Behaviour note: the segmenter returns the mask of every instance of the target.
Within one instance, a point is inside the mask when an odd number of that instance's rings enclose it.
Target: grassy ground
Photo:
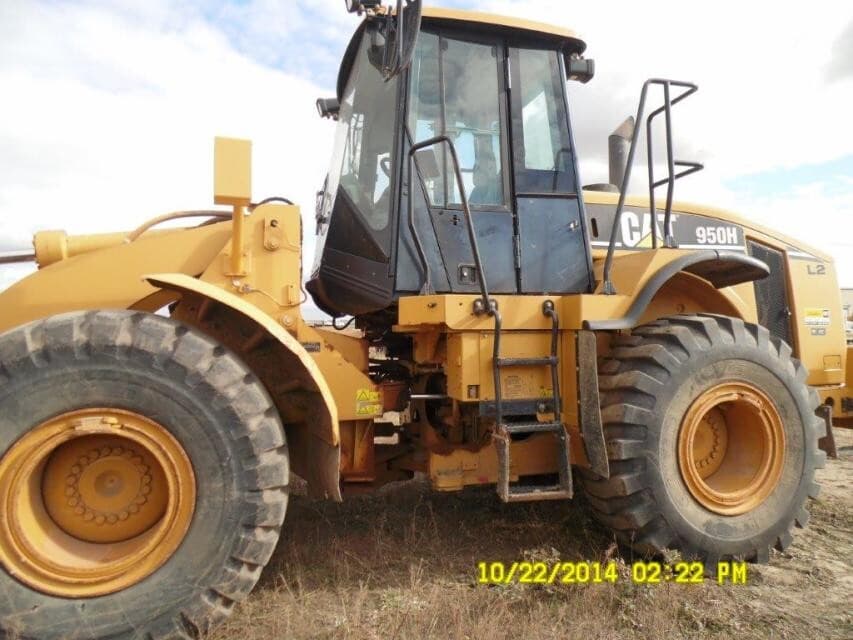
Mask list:
[[[501,504],[491,490],[470,490],[460,494],[435,494],[422,484],[410,483],[335,505],[294,497],[281,543],[256,592],[214,636],[214,640],[256,640],[272,638],[455,638],[582,638],[586,640],[632,638],[778,638],[782,639],[853,638],[853,568],[853,432],[837,431],[842,460],[834,461],[819,475],[825,492],[811,507],[812,522],[786,554],[774,553],[768,566],[750,566],[747,586],[719,585],[709,580],[699,585],[666,584],[638,586],[630,582],[630,557],[620,558],[608,532],[596,524],[581,499],[571,503]],[[576,561],[617,559],[621,575],[615,584],[483,587],[476,583],[476,562],[486,560],[516,561],[526,559]]]

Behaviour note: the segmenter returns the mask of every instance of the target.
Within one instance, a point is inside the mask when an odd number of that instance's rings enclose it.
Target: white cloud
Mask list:
[[[7,98],[0,105],[0,241],[6,247],[26,245],[35,229],[63,228],[76,233],[128,229],[159,213],[186,208],[205,208],[212,204],[212,138],[216,133],[254,139],[254,192],[257,198],[282,194],[303,205],[307,239],[313,231],[313,195],[322,184],[333,136],[333,126],[317,117],[312,99],[329,92],[309,81],[262,65],[235,50],[223,33],[197,16],[185,16],[176,28],[174,14],[157,3],[145,14],[100,7],[15,2],[0,6],[0,83]]]
[[[0,249],[27,244],[36,228],[62,228],[79,233],[130,228],[163,211],[210,206],[212,135],[231,135],[255,139],[255,196],[286,195],[304,207],[306,266],[313,260],[313,192],[322,184],[333,140],[333,125],[317,119],[313,99],[332,92],[336,65],[356,22],[337,0],[309,4],[260,0],[215,6],[195,0],[186,3],[89,0],[80,4],[7,0],[0,4],[0,87]],[[590,84],[570,88],[585,183],[606,180],[606,136],[627,115],[634,112],[642,80],[653,74],[695,80],[702,90],[675,113],[678,156],[706,162],[706,172],[678,183],[678,198],[719,204],[836,253],[844,282],[853,285],[853,267],[839,238],[853,237],[853,184],[829,194],[822,189],[769,191],[756,182],[755,192],[730,186],[734,178],[827,161],[853,152],[847,114],[853,99],[853,79],[836,71],[853,19],[853,5],[832,0],[815,7],[790,3],[578,3],[561,0],[471,0],[468,8],[494,10],[571,26],[585,36],[599,72]],[[642,191],[644,172],[638,165],[634,187]],[[13,272],[0,270],[1,288]]]

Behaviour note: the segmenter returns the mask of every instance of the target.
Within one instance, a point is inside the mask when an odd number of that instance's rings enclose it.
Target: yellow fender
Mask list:
[[[312,496],[340,501],[340,431],[337,407],[330,388],[320,368],[302,344],[272,318],[260,309],[234,294],[207,282],[182,274],[157,274],[144,277],[146,281],[157,288],[182,294],[193,294],[225,306],[261,327],[303,366],[302,379],[309,379],[320,401],[312,404],[311,420],[306,429],[295,425],[285,425],[291,454],[291,463],[294,471],[308,482],[310,492]],[[263,379],[262,372],[256,371]]]
[[[340,442],[340,436],[337,410],[333,395],[320,369],[314,360],[301,344],[287,331],[257,307],[245,301],[236,295],[204,281],[182,274],[157,274],[144,277],[152,286],[182,293],[194,293],[217,302],[233,309],[261,326],[298,358],[316,386],[316,391],[322,396],[327,414],[319,417],[328,421],[331,431],[323,440],[336,447]]]

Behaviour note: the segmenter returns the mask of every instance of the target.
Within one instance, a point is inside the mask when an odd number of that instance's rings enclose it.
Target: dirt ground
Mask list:
[[[607,560],[619,557],[609,534],[594,522],[581,498],[569,503],[502,505],[491,490],[471,490],[458,494],[437,494],[416,482],[389,488],[376,495],[350,499],[340,506],[294,497],[282,541],[254,594],[214,636],[214,640],[255,640],[277,638],[450,638],[459,639],[548,638],[619,639],[624,638],[853,639],[853,431],[835,430],[841,459],[829,461],[818,477],[823,487],[821,497],[810,505],[811,522],[785,554],[773,552],[768,565],[749,565],[747,585],[720,585],[710,579],[699,585],[633,585],[629,579],[631,556],[620,559],[620,575],[616,583],[549,586],[481,586],[476,581],[476,562],[533,559],[551,561]]]

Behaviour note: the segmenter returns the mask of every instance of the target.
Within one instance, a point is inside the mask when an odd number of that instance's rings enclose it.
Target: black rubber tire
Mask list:
[[[814,414],[819,402],[818,394],[806,384],[807,372],[786,343],[771,336],[765,328],[724,316],[697,315],[665,318],[633,330],[631,335],[615,336],[610,354],[600,365],[601,408],[611,472],[608,480],[582,469],[584,492],[598,520],[614,530],[618,541],[646,555],[656,555],[667,549],[681,549],[683,557],[701,559],[712,570],[718,561],[736,558],[765,562],[771,547],[783,550],[791,543],[793,526],[805,526],[808,520],[807,499],[818,495],[819,487],[814,481],[815,470],[824,466],[826,455],[818,447],[818,439],[825,434],[825,424]],[[786,456],[779,484],[762,504],[741,516],[724,516],[705,509],[689,494],[678,469],[676,438],[684,411],[701,392],[725,379],[747,378],[771,396],[783,419],[786,439]]]
[[[114,594],[88,599],[65,599],[37,592],[0,569],[0,637],[47,640],[57,638],[144,638],[148,640],[198,637],[230,614],[235,603],[249,595],[276,546],[287,505],[288,453],[281,421],[265,388],[238,357],[199,332],[160,316],[123,311],[102,311],[61,315],[18,328],[0,336],[0,457],[21,435],[50,418],[72,410],[95,407],[121,408],[145,415],[167,428],[185,449],[195,469],[197,498],[193,522],[179,549],[158,571],[130,588]]]

